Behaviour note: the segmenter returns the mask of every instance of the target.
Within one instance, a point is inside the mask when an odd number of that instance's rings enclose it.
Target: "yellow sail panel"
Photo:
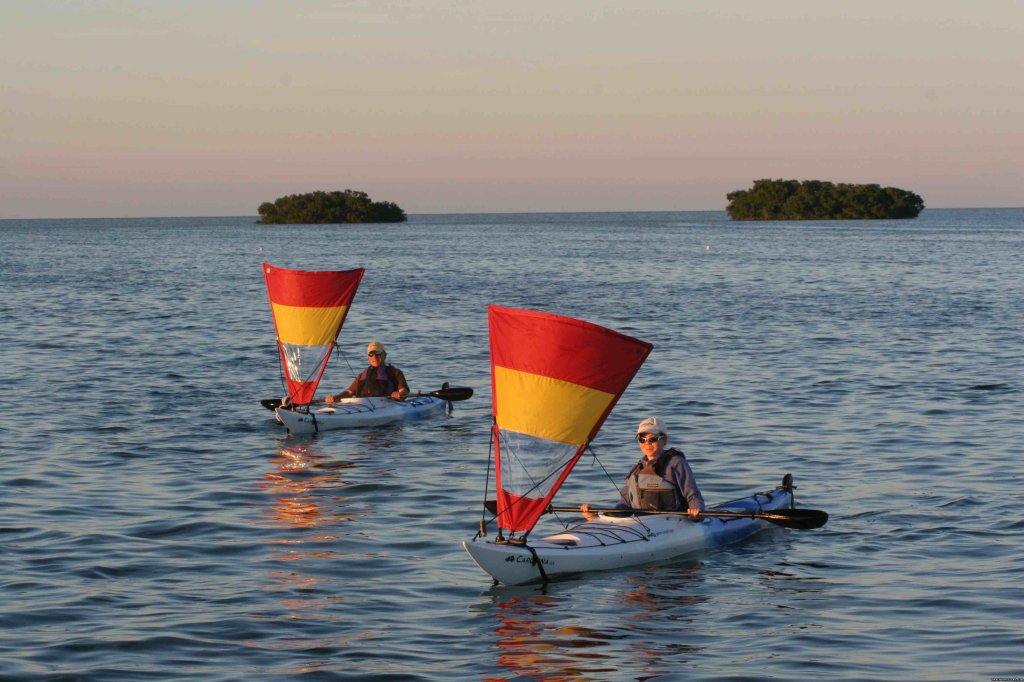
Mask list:
[[[310,346],[318,346],[332,343],[348,309],[348,306],[326,307],[293,306],[272,303],[273,312],[280,343]]]
[[[569,382],[541,375],[493,366],[495,417],[499,429],[513,431],[544,439],[579,445],[585,443],[593,427],[606,412],[616,395]]]

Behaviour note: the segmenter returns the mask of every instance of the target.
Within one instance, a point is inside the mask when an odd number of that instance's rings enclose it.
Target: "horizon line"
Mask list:
[[[717,209],[639,210],[635,209],[590,211],[575,210],[549,211],[476,211],[454,212],[423,212],[407,213],[406,216],[436,216],[453,215],[460,216],[483,215],[543,215],[576,214],[613,214],[636,213],[727,213],[726,209]],[[156,219],[219,218],[253,218],[258,220],[260,216],[256,214],[217,214],[195,215],[137,215],[103,216],[51,217],[0,217],[0,221],[23,221],[46,220],[52,221],[71,220],[111,220]],[[921,211],[972,210],[1024,210],[1024,206],[946,206],[942,207],[926,207]],[[358,223],[335,223],[339,224],[360,224]]]

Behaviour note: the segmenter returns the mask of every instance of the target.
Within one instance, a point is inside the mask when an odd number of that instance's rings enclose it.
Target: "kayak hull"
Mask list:
[[[447,402],[439,398],[424,396],[411,397],[398,401],[387,398],[347,398],[304,412],[281,407],[275,409],[276,419],[294,434],[310,434],[328,430],[385,425],[406,420],[422,418],[443,411]]]
[[[696,522],[683,515],[658,515],[618,516],[600,514],[597,519],[580,524],[553,535],[525,543],[477,539],[463,542],[463,546],[477,564],[497,581],[507,585],[517,585],[548,580],[562,576],[608,570],[698,555],[708,549],[740,541],[768,527],[771,523],[760,519],[706,517]],[[792,508],[793,498],[791,487],[781,487],[713,507],[709,511],[759,512]]]

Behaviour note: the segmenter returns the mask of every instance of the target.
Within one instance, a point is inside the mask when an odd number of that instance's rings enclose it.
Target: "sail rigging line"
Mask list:
[[[355,378],[361,373],[355,371],[352,367],[348,357],[336,342],[335,343],[339,356],[343,358],[353,378]],[[377,408],[373,401],[368,401],[364,404],[370,412],[376,411]]]
[[[530,493],[536,490],[550,479],[553,474],[560,473],[556,470],[551,472],[544,479],[537,481],[529,470],[525,468],[518,455],[510,445],[506,436],[505,443],[510,446],[507,450],[512,450],[514,461],[520,464],[526,474],[534,485],[525,493],[523,497],[511,503],[510,507],[521,501]],[[498,438],[503,438],[499,430],[497,434]]]
[[[586,449],[589,451],[594,461],[599,465],[611,484],[617,496],[621,499],[621,490],[619,486],[612,477],[599,458],[597,454],[593,449],[588,441]],[[643,522],[641,517],[637,516],[636,520],[649,534],[652,530]]]
[[[554,471],[540,481],[536,481],[533,487],[526,491],[526,495],[540,488],[539,487],[545,484],[551,477],[560,472]],[[508,510],[514,510],[516,506],[525,503],[527,498],[524,496],[510,502],[506,508]],[[568,527],[568,523],[562,522],[556,511],[552,513],[563,527]],[[526,530],[520,538],[521,541],[525,542],[530,530]],[[514,530],[510,532],[510,539],[516,535]]]
[[[530,479],[533,484],[521,497],[509,503],[507,509],[511,510],[517,505],[526,501],[529,494],[537,490],[543,485],[549,481],[552,476],[561,473],[557,469],[550,472],[545,478],[538,481],[534,478],[531,472],[523,466],[518,456],[512,448],[507,448],[513,451],[514,460],[519,463],[524,472]],[[570,459],[574,458],[578,460],[584,450],[590,449],[590,441],[588,440]],[[557,512],[551,512],[559,523],[565,528],[569,528],[569,523],[562,520]],[[530,531],[528,529],[520,539],[524,542]],[[496,435],[500,439],[503,437],[499,429]],[[596,460],[596,455],[591,448],[591,452]],[[514,530],[509,536],[514,538]],[[488,461],[488,472],[489,474],[490,459]],[[606,470],[604,471],[611,481],[611,479]],[[506,445],[510,444],[509,443],[506,436]],[[604,469],[603,464],[600,465]]]
[[[635,528],[614,526],[608,523],[607,527],[578,529],[572,531],[579,535],[587,535],[593,538],[603,546],[607,544],[602,540],[602,536],[614,538],[616,544],[624,544],[628,542],[646,541],[650,541],[651,529],[645,525],[641,524],[643,528],[647,531],[646,535]]]
[[[321,375],[333,352],[333,347],[337,344],[332,341],[332,347],[327,352],[322,362],[322,366],[312,366],[307,374],[298,376],[295,380],[301,383],[309,383],[318,380],[318,369]],[[281,365],[281,377],[286,386],[288,385],[288,378],[284,368],[285,367],[283,360]],[[283,358],[283,351],[278,351],[282,353],[282,360]],[[308,412],[308,403],[306,403],[307,410]],[[280,349],[280,338],[278,339]]]
[[[533,487],[528,490],[523,496],[510,502],[506,508],[508,510],[512,510],[518,505],[526,502],[527,498],[526,495],[538,489],[548,481],[553,476],[560,472],[556,470],[551,472],[544,479],[537,481],[531,477],[531,479],[534,483]],[[557,512],[549,512],[554,515],[559,523],[565,528],[569,528],[569,524],[561,519]],[[527,530],[520,538],[520,542],[525,542],[530,530]],[[510,532],[510,538],[515,537],[515,531]],[[488,474],[489,476],[490,463],[489,459]],[[498,518],[499,514],[495,514],[494,518]],[[651,529],[644,527],[649,531]],[[500,531],[500,524],[499,526],[499,533]]]
[[[287,395],[288,391],[287,386],[287,376],[284,365],[285,364],[279,363],[279,378],[285,393]],[[309,373],[306,375],[299,378],[302,383],[307,383],[313,380],[316,374],[316,367],[311,367]],[[325,358],[325,365],[327,360]]]
[[[591,441],[587,441],[583,449],[591,455],[593,461],[596,462],[612,485],[616,495],[621,495],[621,491],[591,445]],[[535,483],[525,494],[523,498],[517,499],[510,503],[509,507],[510,509],[523,501],[528,494],[536,490],[550,479],[557,471],[551,473],[544,479],[537,481],[531,476],[531,480]],[[487,500],[487,492],[489,489],[489,481],[493,444],[489,444],[488,465],[485,484],[485,494],[484,499]],[[560,524],[566,529],[570,528],[570,523],[561,519],[558,512],[552,511],[551,514],[555,516],[556,520]],[[652,530],[644,523],[640,517],[637,517],[637,521],[649,534]],[[641,535],[638,539],[648,539]],[[613,532],[609,534],[618,539]],[[497,518],[496,513],[490,520]],[[486,509],[482,516],[486,516]],[[586,531],[590,535],[590,531]]]
[[[619,486],[602,463],[595,450],[591,446],[590,442],[588,442],[585,450],[590,453],[594,463],[595,461],[600,467],[617,493],[620,493]]]
[[[482,504],[481,520],[476,538],[486,537],[486,525],[488,521],[486,518],[487,512],[487,508],[486,504],[489,491],[489,483],[493,453],[493,439],[488,436],[488,449],[487,466]],[[501,530],[499,525],[498,530],[498,539],[501,540]],[[489,520],[493,520],[497,518],[496,514]],[[495,421],[492,416],[492,429],[494,428],[493,423]]]

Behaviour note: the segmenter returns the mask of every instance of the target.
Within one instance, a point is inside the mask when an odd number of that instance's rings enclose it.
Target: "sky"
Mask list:
[[[27,218],[256,215],[259,204],[288,194],[353,189],[416,213],[723,210],[727,194],[765,178],[880,184],[917,192],[930,208],[1024,206],[1024,2],[1017,0],[940,3],[933,0],[520,0],[516,2],[424,0],[165,0],[0,0],[0,218]]]

